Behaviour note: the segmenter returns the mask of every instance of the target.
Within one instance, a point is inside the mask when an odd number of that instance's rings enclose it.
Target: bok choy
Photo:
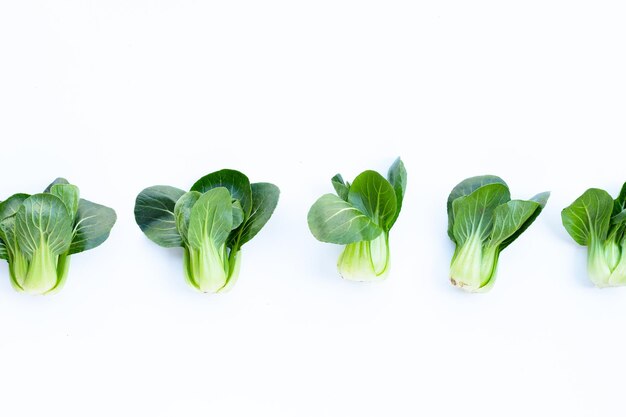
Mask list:
[[[136,199],[135,210],[135,219],[140,228],[149,239],[163,247],[182,247],[184,251],[184,273],[188,284],[200,292],[215,293],[226,291],[234,285],[238,277],[241,259],[241,247],[252,239],[260,231],[270,218],[278,202],[279,188],[269,183],[250,183],[249,178],[239,171],[225,169],[207,175],[198,180],[188,192],[174,187],[160,185],[147,188],[140,192]]]
[[[483,292],[489,290],[494,284],[500,253],[526,230],[540,214],[550,196],[548,192],[539,194],[529,200],[511,200],[508,186],[500,177],[487,175],[469,178],[458,184],[449,195],[447,203],[448,219],[448,235],[456,246],[450,268],[451,284],[471,292]]]
[[[595,188],[588,189],[568,207],[562,210],[562,221],[565,228],[577,244],[587,247],[587,268],[590,279],[598,287],[605,287],[626,285],[626,184],[624,184],[618,197],[614,200],[606,191]]]
[[[97,247],[107,239],[112,228],[116,221],[116,215],[113,209],[82,199],[77,186],[70,184],[64,178],[58,178],[41,193],[32,195],[24,194],[15,194],[0,204],[0,258],[8,260],[11,283],[17,291],[33,294],[51,294],[61,289],[66,280],[69,269],[70,256]]]
[[[389,169],[387,178],[374,171],[368,170],[358,175],[352,183],[345,182],[339,173],[330,180],[337,194],[325,194],[314,203],[308,214],[308,225],[315,238],[322,242],[346,245],[338,261],[338,270],[343,278],[355,281],[374,281],[386,278],[390,268],[390,253],[389,234],[399,215],[406,189],[407,175],[403,162],[398,158]]]

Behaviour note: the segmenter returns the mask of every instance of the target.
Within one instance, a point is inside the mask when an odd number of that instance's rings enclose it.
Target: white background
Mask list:
[[[0,269],[0,416],[458,416],[623,416],[626,338],[626,290],[594,290],[585,275],[585,250],[573,243],[560,224],[560,210],[592,185],[616,194],[625,178],[626,12],[619,2],[537,1],[228,1],[110,1],[38,2],[5,0],[0,3],[0,196],[42,190],[55,176],[64,176],[80,186],[84,197],[116,208],[119,219],[109,240],[98,249],[73,257],[67,285],[58,296],[32,297],[12,291],[4,262]],[[274,181],[282,190],[279,207],[265,229],[244,250],[240,280],[231,293],[215,296],[195,293],[183,280],[181,251],[159,248],[140,233],[132,215],[135,195],[146,186],[165,183],[187,189],[199,176],[226,167],[241,169],[254,181]],[[410,175],[403,214],[392,232],[392,273],[387,281],[370,285],[341,281],[334,266],[341,248],[316,242],[307,229],[306,212],[317,197],[332,190],[329,178],[339,171],[349,180],[366,168],[384,172],[397,155],[402,155]],[[497,283],[489,294],[469,295],[449,286],[447,273],[453,247],[446,234],[445,202],[450,189],[466,176],[494,173],[508,181],[515,198],[526,198],[546,189],[554,191],[546,210],[534,225],[501,256]]]

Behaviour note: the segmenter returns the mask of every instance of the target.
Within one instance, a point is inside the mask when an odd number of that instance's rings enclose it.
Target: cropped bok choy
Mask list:
[[[615,200],[604,190],[593,188],[587,190],[568,207],[562,210],[562,219],[564,227],[577,244],[588,247],[587,266],[589,276],[592,282],[598,287],[604,287],[626,285],[626,185],[625,183],[619,195]]]
[[[251,183],[245,175],[238,171],[225,169],[207,175],[198,180],[188,192],[173,187],[160,185],[146,188],[137,196],[135,208],[135,218],[138,225],[148,238],[162,247],[182,247],[184,251],[184,271],[187,282],[194,288],[204,293],[215,293],[229,290],[237,280],[241,259],[241,247],[255,236],[269,220],[278,202],[280,189],[271,183]]]
[[[58,178],[42,193],[32,195],[24,194],[15,194],[0,204],[0,258],[8,260],[11,283],[16,290],[32,294],[49,294],[58,291],[66,280],[69,268],[70,256],[97,247],[107,239],[116,219],[116,215],[113,209],[80,198],[78,187],[69,183],[64,178]]]
[[[548,192],[541,193],[529,200],[511,200],[508,185],[498,176],[479,176],[466,179],[454,187],[448,198],[447,204],[448,218],[448,235],[456,246],[450,269],[451,284],[471,292],[485,292],[493,286],[500,253],[526,230],[540,214],[550,196]]]
[[[330,180],[338,195],[325,194],[314,203],[308,214],[308,225],[314,237],[323,242],[346,245],[338,261],[338,269],[343,278],[356,281],[372,281],[385,279],[390,269],[390,257],[389,234],[399,215],[406,189],[407,175],[403,162],[398,158],[389,169],[387,179],[374,171],[368,170],[358,175],[352,183],[345,182],[339,173]]]

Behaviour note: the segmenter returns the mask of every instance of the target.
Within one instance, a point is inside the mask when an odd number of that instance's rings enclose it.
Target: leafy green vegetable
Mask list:
[[[511,200],[510,193],[507,185],[501,178],[494,176],[479,176],[466,179],[457,185],[450,194],[447,202],[448,218],[448,235],[456,246],[451,264],[450,275],[452,284],[470,292],[483,292],[489,290],[494,284],[500,252],[521,235],[534,221],[545,206],[549,197],[549,192],[542,193],[528,200]]]
[[[604,287],[626,285],[626,184],[624,184],[619,196],[615,200],[604,190],[593,188],[587,190],[568,207],[562,210],[562,219],[564,227],[577,244],[588,247],[588,255],[587,268],[591,281],[598,287]]]
[[[8,260],[11,283],[17,290],[33,294],[48,294],[58,291],[65,282],[69,269],[69,260],[71,255],[97,247],[107,239],[116,219],[114,210],[80,198],[78,187],[70,184],[64,178],[59,178],[49,185],[43,193],[33,195],[15,194],[0,204],[0,258]]]
[[[403,162],[398,158],[391,166],[386,179],[374,171],[365,171],[356,177],[352,184],[345,182],[339,173],[330,180],[338,195],[325,194],[314,203],[308,214],[308,225],[314,237],[323,242],[332,243],[346,246],[338,261],[338,269],[343,278],[356,281],[372,281],[386,278],[390,268],[389,234],[399,215],[406,189],[407,175]]]
[[[177,228],[174,210],[177,202],[185,193],[184,191],[174,187],[158,185],[146,188],[137,197],[134,211],[136,221],[139,226],[146,236],[154,242],[163,247],[178,247],[183,246],[182,240]]]
[[[250,183],[249,179],[239,171],[225,169],[204,176],[194,184],[189,192],[167,186],[155,186],[144,189],[137,197],[135,208],[135,218],[138,225],[148,238],[163,247],[184,247],[184,271],[187,282],[194,288],[202,292],[211,293],[224,292],[231,288],[238,278],[241,256],[241,247],[255,236],[265,225],[275,210],[279,197],[279,188],[269,183]]]

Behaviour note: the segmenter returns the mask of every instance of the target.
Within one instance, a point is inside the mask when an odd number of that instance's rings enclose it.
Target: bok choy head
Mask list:
[[[207,175],[198,180],[188,192],[174,187],[158,185],[144,189],[137,197],[135,207],[135,219],[140,228],[150,240],[164,247],[182,247],[184,251],[184,271],[187,282],[196,290],[207,293],[215,293],[229,290],[237,280],[241,258],[241,247],[248,242],[260,231],[270,218],[278,202],[279,188],[269,183],[251,183],[247,177],[239,171],[225,169]]]
[[[626,185],[625,183],[619,195],[615,200],[604,190],[593,188],[587,190],[568,207],[562,210],[562,219],[564,227],[576,243],[587,247],[587,268],[590,279],[598,287],[604,287],[626,285]]]
[[[343,252],[339,258],[338,269],[343,278],[356,281],[372,281],[384,279],[388,275],[390,264],[389,234],[399,215],[401,209],[407,181],[407,174],[403,162],[398,158],[389,169],[387,179],[374,171],[366,171],[357,176],[351,184],[344,181],[341,175],[337,174],[331,181],[337,194],[325,194],[314,203],[308,214],[308,225],[314,237],[323,242],[345,245]]]
[[[528,200],[511,200],[508,186],[500,177],[488,175],[469,178],[458,184],[449,195],[447,203],[448,219],[448,235],[456,246],[450,269],[451,284],[471,292],[485,292],[493,286],[500,253],[526,230],[534,221],[545,206],[549,197],[549,192],[542,193]]]
[[[8,260],[11,283],[17,291],[35,294],[51,294],[62,288],[68,273],[70,256],[97,247],[107,239],[116,219],[116,215],[113,209],[80,198],[79,188],[60,177],[47,187],[43,193],[31,195],[25,194],[15,194],[0,204],[0,258]]]

